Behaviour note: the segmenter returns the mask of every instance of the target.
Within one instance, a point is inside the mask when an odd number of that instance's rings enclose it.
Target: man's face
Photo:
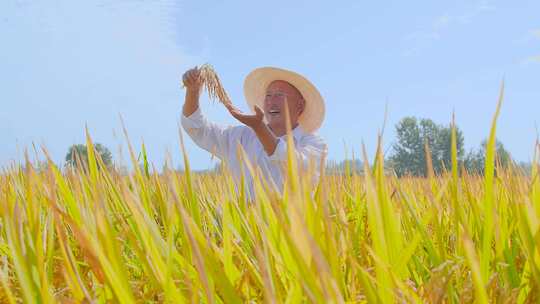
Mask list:
[[[284,130],[286,127],[286,119],[285,106],[289,110],[291,126],[296,126],[298,122],[298,119],[304,110],[305,102],[299,91],[292,85],[284,81],[279,80],[271,83],[267,88],[263,108],[266,120],[272,129],[279,130]]]

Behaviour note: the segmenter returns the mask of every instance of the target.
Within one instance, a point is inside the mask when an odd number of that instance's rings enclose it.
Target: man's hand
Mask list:
[[[197,66],[184,73],[182,79],[184,87],[185,87],[188,92],[199,93],[202,86],[202,82],[200,78],[200,72]]]
[[[231,104],[225,105],[228,110],[232,116],[242,123],[251,128],[255,133],[262,145],[267,155],[272,155],[276,148],[278,141],[276,137],[269,128],[264,122],[264,114],[262,110],[257,106],[255,106],[255,114],[246,114],[242,112]]]
[[[259,107],[255,106],[256,114],[246,114],[241,111],[235,107],[231,104],[225,105],[231,115],[239,121],[249,127],[253,129],[259,128],[265,125],[263,120],[264,116],[263,111]]]
[[[182,80],[183,84],[186,89],[186,93],[185,100],[183,108],[183,114],[187,117],[189,116],[197,110],[199,106],[199,97],[202,85],[202,82],[200,78],[200,70],[196,67],[186,71],[183,75]]]

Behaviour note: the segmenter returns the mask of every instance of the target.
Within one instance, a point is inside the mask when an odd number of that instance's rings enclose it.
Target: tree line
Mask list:
[[[438,124],[430,119],[411,117],[405,117],[395,125],[397,137],[392,146],[392,153],[388,159],[388,166],[393,169],[398,176],[410,175],[411,176],[427,176],[428,172],[428,166],[430,163],[435,174],[440,174],[451,168],[452,150],[451,139],[452,133],[452,129],[451,125],[444,125]],[[463,132],[455,125],[456,130],[457,158],[460,169],[466,170],[470,173],[483,175],[484,171],[487,140],[482,141],[479,147],[466,153],[464,147],[464,137]],[[506,168],[513,163],[511,155],[504,146],[498,139],[496,142],[496,161],[499,168]]]
[[[428,175],[428,166],[431,166],[435,174],[441,174],[451,168],[452,148],[451,144],[452,128],[450,124],[446,125],[436,123],[431,119],[412,117],[405,117],[395,125],[396,139],[392,145],[391,150],[385,161],[385,170],[393,172],[399,177],[404,176],[411,176],[424,177]],[[466,152],[464,146],[464,135],[461,129],[456,125],[457,157],[460,169],[465,170],[470,173],[482,175],[484,170],[486,149],[486,140],[482,141],[478,147]],[[357,174],[362,174],[364,169],[362,161],[346,159],[340,162],[327,161],[326,172],[330,174],[352,174],[353,170]],[[87,167],[88,159],[86,145],[82,144],[75,144],[70,147],[65,157],[65,165],[72,168]],[[502,142],[496,140],[496,160],[499,168],[505,168],[514,163],[511,154],[507,151]],[[108,148],[98,142],[95,146],[96,153],[100,156],[106,167],[113,167],[113,162],[112,154]],[[531,165],[527,163],[519,163],[526,171]]]

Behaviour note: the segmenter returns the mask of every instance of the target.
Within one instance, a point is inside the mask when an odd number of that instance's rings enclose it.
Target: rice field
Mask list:
[[[315,189],[309,186],[307,172],[298,168],[290,148],[287,180],[283,195],[269,192],[264,184],[256,183],[256,199],[248,201],[241,190],[236,192],[232,178],[228,173],[195,174],[189,171],[189,156],[184,153],[185,172],[166,170],[158,174],[144,161],[140,166],[137,155],[147,156],[144,148],[139,152],[130,147],[134,171],[127,176],[105,168],[94,152],[91,137],[87,135],[89,163],[86,170],[64,170],[49,162],[48,168],[37,171],[30,162],[5,169],[0,176],[0,303],[11,303],[305,303],[536,303],[540,301],[540,186],[537,157],[529,175],[514,169],[496,171],[495,136],[500,102],[492,123],[487,152],[485,176],[470,175],[462,171],[454,153],[452,166],[445,175],[422,178],[398,178],[385,173],[382,149],[378,149],[374,163],[365,163],[364,174],[324,175]]]

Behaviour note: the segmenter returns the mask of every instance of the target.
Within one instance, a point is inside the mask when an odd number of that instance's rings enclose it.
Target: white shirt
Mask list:
[[[287,145],[285,136],[279,137],[277,146],[273,154],[269,156],[253,130],[245,125],[224,127],[208,121],[203,115],[199,108],[188,117],[182,114],[181,123],[184,129],[196,144],[203,149],[215,155],[227,164],[235,179],[237,188],[242,174],[242,167],[244,167],[244,176],[249,196],[254,198],[253,178],[246,168],[238,154],[238,144],[240,144],[247,155],[250,163],[259,167],[270,185],[274,184],[280,193],[283,186],[284,165],[287,161]],[[310,161],[313,161],[316,167],[312,182],[316,182],[319,177],[319,167],[327,152],[327,145],[319,135],[306,133],[299,125],[292,132],[295,145],[295,149],[298,163],[307,167]]]

